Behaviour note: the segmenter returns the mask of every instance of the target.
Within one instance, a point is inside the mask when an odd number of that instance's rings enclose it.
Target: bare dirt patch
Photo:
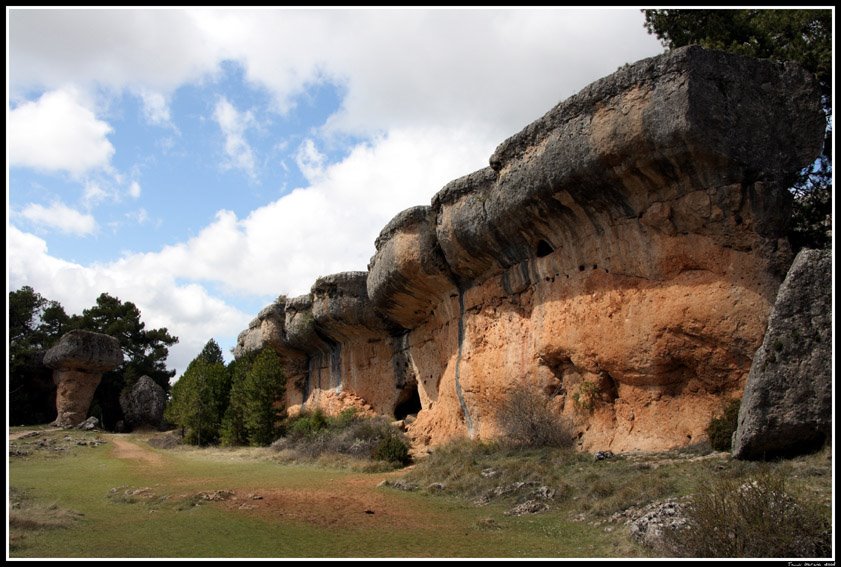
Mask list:
[[[348,490],[348,482],[331,488],[308,490],[274,489],[256,491],[253,497],[226,501],[223,505],[230,509],[236,509],[268,519],[300,521],[323,527],[337,528],[379,526],[385,529],[414,529],[433,525],[436,520],[433,513],[406,508],[404,503],[386,493],[378,493],[374,485],[363,488],[362,483],[352,482],[355,491]]]
[[[154,466],[162,466],[164,461],[163,457],[154,451],[143,447],[118,434],[108,436],[114,445],[113,455],[118,458],[137,461]]]

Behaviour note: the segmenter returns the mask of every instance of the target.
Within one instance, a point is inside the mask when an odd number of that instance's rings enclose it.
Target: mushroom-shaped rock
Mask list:
[[[72,427],[82,422],[86,417],[92,398],[104,372],[111,370],[123,362],[123,355],[118,341],[114,338],[103,334],[80,330],[73,330],[64,335],[55,346],[47,351],[44,357],[44,364],[54,370],[53,379],[57,386],[56,399],[57,416],[54,424],[61,427]]]
[[[355,336],[371,334],[381,335],[385,330],[385,322],[375,313],[367,292],[367,272],[344,272],[322,277],[317,279],[311,290],[312,304],[312,312],[316,325],[331,339],[337,341],[347,340]]]
[[[367,280],[367,292],[374,307],[392,321],[405,329],[412,329],[425,320],[435,305],[450,294],[455,284],[436,240],[434,210],[430,207],[420,206],[408,209],[397,215],[381,232],[376,241],[376,253],[370,262]]]
[[[144,375],[130,388],[123,391],[120,397],[120,405],[124,414],[126,424],[132,428],[144,426],[158,427],[162,422],[166,397],[164,389],[148,376]]]

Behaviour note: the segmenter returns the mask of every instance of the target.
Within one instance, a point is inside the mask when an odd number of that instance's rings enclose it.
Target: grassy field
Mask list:
[[[146,442],[148,435],[124,435],[43,429],[36,434],[13,439],[24,430],[13,428],[10,438],[10,558],[124,558],[465,557],[532,557],[545,558],[640,557],[653,553],[633,543],[621,525],[609,522],[611,515],[630,506],[693,492],[714,474],[738,478],[766,465],[736,462],[726,458],[683,454],[595,461],[591,455],[549,450],[517,453],[473,444],[442,451],[406,471],[369,473],[305,464],[282,463],[271,449],[154,449]],[[790,476],[792,488],[822,500],[829,497],[832,487],[830,454],[826,452],[773,466]],[[549,483],[556,494],[547,512],[517,516],[506,514],[518,500],[515,493],[489,499],[495,488],[515,482]],[[411,492],[380,485],[383,480],[401,480],[419,486]]]
[[[588,557],[616,555],[616,538],[555,513],[515,518],[504,516],[500,506],[476,508],[457,498],[437,498],[376,486],[396,473],[367,474],[312,466],[280,464],[272,460],[269,450],[154,450],[139,436],[53,431],[11,442],[14,450],[30,453],[10,458],[10,484],[18,504],[11,519],[11,557],[152,557]],[[26,521],[28,515],[43,518],[51,513],[64,519],[58,526]],[[132,455],[119,448],[116,442],[138,446]],[[97,439],[106,441],[96,446],[76,444]]]

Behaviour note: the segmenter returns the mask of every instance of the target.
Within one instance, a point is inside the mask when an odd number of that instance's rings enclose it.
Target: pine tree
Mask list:
[[[223,363],[218,361],[210,362],[204,356],[210,345],[216,342],[211,340],[202,352],[189,364],[187,369],[172,389],[172,395],[165,413],[166,418],[182,428],[187,443],[202,445],[216,443],[219,439],[223,416],[227,408],[230,389],[230,379],[229,374]]]
[[[277,354],[270,349],[263,349],[257,356],[243,381],[244,399],[244,406],[243,417],[249,443],[253,445],[266,445],[272,442],[279,434],[279,424],[284,408],[283,397],[285,393],[285,378]]]

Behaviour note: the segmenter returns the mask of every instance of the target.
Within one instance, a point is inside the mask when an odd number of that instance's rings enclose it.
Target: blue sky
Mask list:
[[[446,182],[485,166],[496,145],[581,88],[627,63],[662,52],[659,42],[645,33],[640,10],[323,10],[39,9],[7,8],[7,285],[11,291],[27,284],[75,314],[92,305],[102,291],[137,304],[148,327],[166,327],[181,340],[171,351],[169,363],[180,374],[209,338],[215,338],[228,357],[237,335],[261,308],[281,294],[305,294],[317,276],[345,270],[364,270],[374,250],[373,240],[386,222],[406,207],[426,203]]]

